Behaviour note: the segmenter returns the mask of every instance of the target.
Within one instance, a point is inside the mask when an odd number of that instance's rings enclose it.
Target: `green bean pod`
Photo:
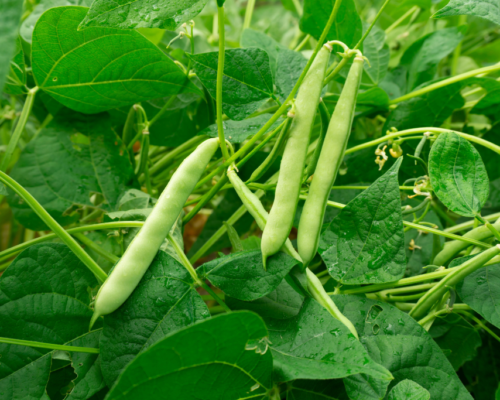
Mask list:
[[[352,65],[345,84],[329,124],[328,129],[310,188],[309,193],[302,212],[298,229],[298,245],[299,253],[306,267],[317,252],[320,234],[329,195],[343,159],[348,140],[350,135],[358,91],[362,77],[364,60],[361,56],[356,56]]]
[[[301,86],[295,102],[295,116],[290,131],[288,140],[286,144],[280,167],[280,174],[276,188],[275,199],[268,221],[264,229],[261,246],[265,266],[267,257],[277,253],[285,243],[291,230],[301,187],[307,150],[319,100],[328,63],[331,49],[330,45],[325,45],[318,53]]]
[[[454,240],[452,241],[446,242],[443,248],[434,258],[433,263],[436,265],[442,266],[448,264],[451,260],[454,257],[463,250],[470,246],[470,243],[465,242],[458,240]],[[480,226],[463,235],[464,239],[465,238],[473,239],[481,241],[491,238],[493,235],[491,231],[485,226]],[[493,225],[497,230],[500,229],[500,219],[498,219]]]
[[[234,188],[247,210],[254,219],[261,230],[264,230],[269,216],[258,197],[253,192],[249,190],[245,183],[241,180],[233,168],[228,168],[227,175]],[[302,263],[302,261],[299,255],[294,248],[290,240],[287,239],[282,249],[286,253],[293,257]]]
[[[204,142],[189,156],[183,162],[174,174],[164,190],[143,226],[132,241],[108,278],[101,287],[96,298],[94,314],[91,321],[91,327],[98,317],[109,314],[119,308],[128,298],[134,290],[151,264],[158,251],[177,219],[187,199],[191,193],[218,147],[218,139],[211,139]]]

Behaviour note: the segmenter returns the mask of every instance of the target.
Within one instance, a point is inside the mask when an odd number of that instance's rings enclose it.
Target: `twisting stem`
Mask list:
[[[218,130],[218,135],[221,149],[224,160],[229,160],[229,155],[225,140],[222,113],[222,101],[223,103],[222,94],[224,73],[225,51],[225,24],[224,7],[218,7],[218,17],[219,39],[218,69],[217,72],[216,99],[216,119]]]
[[[38,90],[38,87],[33,87],[35,88],[30,89],[27,96],[20,116],[18,120],[14,130],[11,136],[6,150],[3,157],[2,162],[0,166],[0,171],[6,171],[10,163],[12,156],[14,152],[17,147],[18,143],[26,124],[34,103],[35,96]]]
[[[59,224],[38,202],[31,194],[18,183],[2,171],[0,171],[0,181],[6,185],[19,195],[42,220],[74,253],[95,275],[99,281],[104,282],[108,276],[99,266],[82,248],[68,232],[62,228]]]

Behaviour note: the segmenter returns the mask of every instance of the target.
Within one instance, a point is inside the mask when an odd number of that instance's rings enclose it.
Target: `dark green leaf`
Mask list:
[[[488,321],[497,327],[500,327],[500,264],[495,264],[478,270],[469,275],[457,285],[457,291],[461,299]]]
[[[433,79],[436,73],[439,62],[450,54],[462,40],[464,36],[464,26],[437,30],[437,31],[423,37],[412,44],[405,52],[401,60],[400,65],[406,67],[408,71],[407,82],[407,91],[410,92],[418,86]]]
[[[287,400],[349,400],[345,391],[342,380],[297,380],[288,384]]]
[[[242,301],[228,296],[226,298],[227,305],[233,310],[249,310],[259,314],[262,318],[287,319],[296,316],[301,309],[304,297],[299,294],[284,280],[283,280],[274,291],[259,299],[250,302],[246,301]]]
[[[392,168],[365,191],[348,204],[330,224],[321,235],[319,251],[332,277],[338,281],[347,284],[380,283],[398,280],[403,276],[406,268],[406,261],[398,178],[398,171],[403,158],[399,158]]]
[[[353,48],[362,36],[362,22],[357,12],[355,4],[353,0],[343,0],[340,6],[334,23],[327,36],[327,40],[340,40],[350,47]],[[335,0],[305,0],[303,15],[300,22],[300,27],[303,32],[311,34],[314,38],[318,39],[324,29],[335,4]]]
[[[278,59],[280,52],[289,50],[269,36],[261,32],[251,29],[246,28],[243,32],[241,38],[240,44],[242,48],[256,48],[264,50],[268,54],[269,58],[269,63],[270,67],[273,77],[276,77],[277,70],[279,71],[277,67]]]
[[[199,399],[210,400],[236,400],[265,394],[272,387],[272,356],[267,350],[268,344],[266,327],[262,320],[255,314],[248,312],[233,312],[212,318],[179,331],[160,341],[138,356],[128,365],[107,397],[108,400],[123,399],[153,400],[169,398],[191,400]]]
[[[267,114],[263,114],[258,116],[240,121],[233,121],[229,120],[223,121],[225,138],[232,143],[241,143],[258,132],[271,117]],[[218,137],[218,132],[217,125],[213,124],[199,132],[198,135],[207,135],[210,137]],[[275,128],[283,121],[278,119],[270,128],[269,131]]]
[[[391,391],[388,396],[388,400],[430,400],[430,393],[425,389],[416,383],[410,380],[403,380],[394,387]]]
[[[385,42],[386,38],[384,31],[375,25],[363,43],[363,55],[367,57],[370,63],[365,63],[364,68],[367,75],[373,84],[378,84],[386,75],[389,63],[390,55],[390,51],[388,46]],[[368,25],[363,28],[366,30]]]
[[[270,68],[269,57],[265,51],[258,48],[249,48],[245,49],[226,50],[225,55],[223,87],[223,112],[233,120],[243,120],[254,112],[267,100],[273,97],[273,80]],[[212,97],[216,99],[216,90],[218,59],[218,52],[210,52],[188,56],[195,62],[195,69],[198,76]]]
[[[91,201],[91,196],[96,193],[102,196],[103,202],[97,207],[108,211],[114,209],[118,199],[125,189],[133,175],[132,167],[121,141],[111,129],[109,118],[104,114],[93,116],[88,116],[72,113],[55,119],[31,142],[24,149],[19,160],[11,172],[11,176],[27,189],[56,220],[64,225],[74,220],[76,216],[67,216],[67,210],[74,206],[95,206]],[[9,196],[9,203],[13,210],[16,218],[25,226],[34,230],[46,230],[45,225],[26,203],[16,195]]]
[[[51,243],[35,245],[22,252],[13,262],[0,278],[0,336],[19,339],[58,344],[64,344],[71,341],[87,332],[92,312],[89,305],[91,299],[89,289],[98,286],[94,276],[71,251],[68,247],[62,244]],[[50,350],[13,345],[1,344],[2,364],[0,371],[0,391],[3,399],[10,400],[29,397],[35,399],[42,399],[49,376],[51,361]]]
[[[146,0],[121,0],[110,2],[106,0],[96,0],[93,3],[87,15],[80,25],[80,29],[91,27],[105,27],[125,29],[150,28],[157,28],[174,30],[183,23],[188,21],[195,17],[202,11],[208,0],[158,0],[154,1]]]
[[[465,139],[453,132],[441,133],[432,147],[429,158],[429,172],[433,188],[436,195],[450,210],[464,216],[472,217],[478,213],[488,198],[489,192],[489,182],[485,167],[477,150]]]
[[[46,11],[51,8],[57,7],[68,6],[81,6],[90,7],[93,0],[40,0],[34,9],[25,20],[21,23],[20,33],[21,37],[27,42],[31,44],[33,31],[38,20],[42,15]]]
[[[477,348],[481,346],[481,339],[476,329],[458,315],[450,315],[445,318],[436,320],[429,332],[436,342],[446,355],[446,356],[456,371],[466,362],[471,360],[475,357]],[[443,325],[447,326],[446,332],[438,337],[434,337],[433,333],[434,329],[441,330]]]
[[[210,261],[197,268],[198,273],[202,277],[209,280],[213,285],[219,288],[228,295],[237,299],[245,301],[250,301],[258,299],[274,291],[288,273],[299,262],[292,257],[282,252],[280,252],[269,259],[267,263],[267,270],[263,269],[262,254],[260,250],[247,251],[235,253]]]
[[[18,0],[2,0],[2,10],[0,13],[0,48],[2,49],[0,57],[0,88],[4,88],[5,80],[9,72],[10,62],[16,47],[16,40],[18,33],[18,28],[23,8],[23,2]]]
[[[348,295],[338,295],[332,297],[339,309],[354,325],[360,336],[361,341],[372,358],[390,370],[395,379],[390,384],[390,388],[403,380],[408,379],[417,383],[430,392],[432,399],[473,400],[455,373],[453,368],[438,346],[421,326],[412,318],[395,307],[388,304],[367,299],[363,297]],[[354,384],[358,393],[370,392],[366,376],[357,376],[344,379],[349,396],[356,400],[349,390],[348,383],[351,379],[356,378]],[[380,399],[381,397],[366,396],[358,398],[363,400],[374,399]]]
[[[359,373],[365,373],[383,380],[392,380],[390,373],[371,359],[355,336],[339,321],[334,318],[318,303],[312,299],[306,299],[300,312],[296,317],[286,320],[267,320],[271,340],[270,348],[272,352],[274,361],[274,375],[276,381],[288,381],[296,379],[331,379],[340,378]]]
[[[138,355],[169,334],[210,316],[207,307],[193,286],[193,281],[186,269],[176,260],[167,254],[160,251],[137,287],[129,298],[118,310],[104,318],[104,327],[100,343],[103,372],[107,385],[111,387],[125,366]]]
[[[459,15],[467,15],[481,17],[500,25],[500,6],[497,0],[451,0],[446,6],[434,14],[432,18],[442,18]]]
[[[32,51],[33,73],[40,88],[51,95],[64,105],[77,111],[88,113],[94,113],[133,104],[134,103],[176,94],[182,91],[197,92],[198,90],[187,78],[177,65],[152,43],[135,31],[106,28],[90,28],[84,31],[77,31],[78,25],[88,11],[85,7],[57,7],[46,11],[38,21],[33,34],[33,47]]]
[[[297,82],[303,70],[307,63],[307,61],[301,53],[287,49],[279,51],[278,55],[277,64],[277,70],[275,82],[277,89],[277,93],[281,101],[284,101],[288,96]]]

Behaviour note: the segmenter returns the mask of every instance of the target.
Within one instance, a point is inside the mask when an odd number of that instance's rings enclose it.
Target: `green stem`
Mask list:
[[[114,264],[118,262],[119,261],[119,257],[107,251],[98,245],[97,244],[82,233],[76,233],[72,235],[76,238],[83,244],[101,256],[109,261]]]
[[[197,186],[198,187],[211,180],[212,177],[222,172],[237,159],[255,144],[261,137],[274,123],[282,114],[286,112],[290,102],[294,97],[311,66],[319,51],[322,47],[328,33],[335,20],[337,14],[342,0],[337,0],[328,21],[311,56],[292,90],[286,99],[274,114],[255,135],[232,156],[228,159],[218,168],[201,180],[200,181]]]
[[[242,30],[244,30],[250,27],[252,17],[255,5],[255,0],[248,0],[246,9],[245,14],[244,21],[243,25]]]
[[[477,69],[458,75],[449,78],[435,83],[420,89],[412,92],[390,101],[389,104],[390,105],[396,104],[427,93],[441,88],[466,79],[474,77],[481,74],[487,74],[496,71],[500,70],[500,64],[495,64],[495,65],[487,67]]]
[[[44,348],[54,350],[60,350],[64,351],[73,352],[88,353],[99,354],[100,350],[98,348],[76,347],[77,346],[62,345],[31,341],[25,340],[5,338],[0,338],[0,343],[4,343],[9,344],[25,346],[39,348]]]
[[[419,8],[418,6],[414,6],[411,8],[397,20],[385,30],[385,33],[388,34],[398,27],[398,26],[406,20],[409,16],[413,14],[420,9]]]
[[[354,48],[354,50],[359,49],[363,43],[364,41],[371,31],[375,24],[390,1],[391,0],[386,0],[379,10],[373,21],[371,23],[367,30],[362,37],[358,42]]]
[[[459,59],[461,55],[462,44],[462,40],[454,50],[451,63],[451,76],[455,76],[457,72],[458,62]],[[467,15],[460,15],[459,18],[458,27],[467,23]]]
[[[173,95],[167,101],[154,117],[149,121],[149,126],[151,126],[159,120],[168,109],[173,102],[175,101],[176,97],[177,96]]]
[[[323,286],[320,281],[312,271],[308,268],[306,268],[306,272],[308,281],[308,289],[313,298],[320,304],[336,319],[343,323],[350,331],[355,337],[359,339],[358,334],[354,326],[351,321],[342,314],[335,304],[331,298],[326,292]]]
[[[223,300],[213,291],[211,287],[204,282],[205,281],[200,280],[200,284],[202,288],[206,290],[217,303],[227,312],[231,312],[230,308],[229,308]]]
[[[0,165],[0,171],[5,172],[9,166],[14,152],[17,147],[20,138],[23,132],[32,109],[34,102],[35,96],[38,90],[38,87],[33,87],[35,88],[30,89],[27,96],[20,116],[18,120],[14,130],[11,136]]]
[[[174,239],[170,233],[168,233],[167,238],[177,254],[181,260],[182,263],[191,276],[195,284],[200,285],[201,285],[201,281],[198,277],[197,273],[182,249],[180,247],[176,240]]]
[[[451,272],[421,298],[410,312],[410,315],[416,318],[422,317],[433,305],[437,303],[448,290],[473,272],[482,267],[495,256],[500,253],[500,246],[496,246],[477,255],[473,258],[465,262],[459,267],[451,269]]]
[[[307,34],[301,42],[301,43],[296,46],[298,47],[295,47],[294,51],[301,51],[304,46],[306,45],[310,38],[311,37],[310,34]]]
[[[104,282],[107,277],[107,275],[92,258],[88,255],[68,232],[61,227],[58,223],[38,202],[31,194],[14,180],[3,172],[0,171],[0,181],[9,187],[21,197],[42,220],[74,253],[95,275],[99,281]]]
[[[122,134],[122,138],[123,144],[127,147],[134,136],[135,126],[136,110],[134,106],[132,106],[129,110]]]
[[[500,241],[500,232],[488,221],[479,215],[476,215],[476,219],[477,219],[486,226],[497,240]]]
[[[475,220],[473,219],[469,221],[461,224],[459,224],[449,228],[446,228],[444,231],[451,233],[454,233],[462,231],[467,230],[474,227],[474,224]],[[492,214],[491,214],[484,217],[483,218],[488,221],[496,221],[499,217],[500,219],[500,212]]]
[[[479,319],[472,314],[468,312],[460,310],[459,313],[473,320],[474,321],[483,329],[498,341],[500,342],[500,337],[497,335],[489,328]]]
[[[355,54],[354,52],[351,56],[343,56],[341,61],[336,65],[334,69],[324,80],[323,85],[326,86],[332,79],[336,77],[341,70],[346,66],[349,61]]]
[[[419,325],[423,326],[429,322],[434,320],[437,317],[444,314],[449,314],[451,311],[452,310],[448,308],[444,308],[442,309],[437,311],[429,314],[425,317],[418,321]]]
[[[223,89],[224,68],[225,56],[225,24],[224,7],[218,7],[218,17],[219,39],[218,67],[217,72],[216,95],[216,119],[218,130],[218,135],[221,149],[224,160],[229,160],[229,155],[225,139],[222,115]]]

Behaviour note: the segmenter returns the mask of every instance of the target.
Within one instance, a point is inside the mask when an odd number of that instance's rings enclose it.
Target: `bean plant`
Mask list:
[[[500,398],[500,8],[495,0],[0,0],[0,400],[71,400],[260,400],[492,400]]]

